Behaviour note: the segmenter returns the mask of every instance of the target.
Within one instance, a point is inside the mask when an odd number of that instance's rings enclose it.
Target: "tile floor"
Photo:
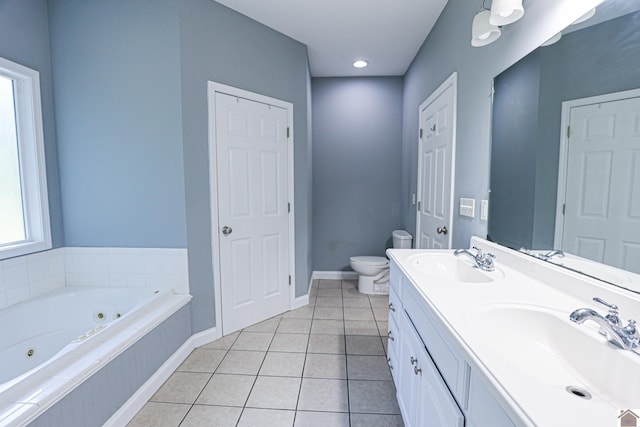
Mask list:
[[[388,314],[388,296],[367,296],[358,292],[355,281],[319,280],[312,287],[309,305],[280,315],[195,349],[129,424],[130,427],[242,426],[259,427],[403,427],[395,395],[395,390],[386,360],[386,341]]]

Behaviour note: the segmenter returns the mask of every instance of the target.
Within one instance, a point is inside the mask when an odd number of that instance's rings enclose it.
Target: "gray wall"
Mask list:
[[[179,24],[177,2],[152,0],[92,2],[80,0],[51,0],[49,4],[57,129],[64,218],[65,242],[67,246],[169,247],[185,247],[186,241],[180,101]]]
[[[47,181],[52,240],[54,247],[64,246],[64,234],[62,216],[55,120],[54,113],[49,30],[47,6],[46,0],[8,0],[0,2],[0,56],[7,59],[35,70],[39,72],[42,103],[43,125],[47,175]]]
[[[489,234],[498,242],[512,247],[549,248],[554,247],[554,239],[559,153],[560,145],[562,101],[639,88],[640,84],[640,34],[637,30],[640,26],[640,13],[636,12],[610,21],[567,34],[556,44],[538,49],[496,78],[496,85],[491,182],[492,198]],[[512,133],[507,142],[496,131],[517,122],[525,131]],[[517,183],[527,180],[527,186],[513,187],[510,191],[504,183]],[[502,104],[527,105],[526,109],[508,107]],[[510,86],[501,87],[503,83]]]
[[[372,77],[368,78],[314,78],[312,82],[313,106],[313,199],[314,212],[313,233],[313,270],[330,271],[349,269],[349,257],[356,255],[383,255],[392,231],[401,227],[400,202],[402,111],[402,77]]]
[[[207,81],[214,81],[290,102],[294,109],[294,149],[296,277],[296,295],[306,294],[310,275],[307,258],[310,248],[308,229],[310,225],[308,178],[310,165],[308,161],[309,142],[307,136],[307,103],[308,67],[306,46],[246,17],[210,0],[190,0],[180,2],[182,107],[189,262],[190,288],[193,295],[193,320],[194,332],[213,326],[214,321],[213,300],[213,278],[212,257],[211,232],[208,150]]]
[[[410,195],[417,192],[418,106],[454,72],[458,71],[457,150],[454,198],[453,247],[468,247],[471,235],[486,235],[487,222],[480,221],[478,211],[473,219],[459,216],[457,207],[460,197],[476,198],[477,202],[488,197],[489,180],[491,111],[491,84],[493,77],[521,58],[560,29],[561,20],[548,17],[546,13],[555,13],[561,9],[557,0],[541,0],[527,3],[527,12],[522,20],[513,25],[501,28],[503,35],[496,43],[480,48],[470,46],[472,17],[480,10],[480,2],[471,2],[467,0],[449,0],[437,23],[423,44],[404,77],[402,171],[402,214],[405,228],[414,235],[416,223],[416,208],[410,204]],[[574,7],[573,11],[579,15],[581,7]],[[566,0],[562,3],[579,3],[575,1]]]
[[[531,248],[532,244],[535,203],[534,193],[536,177],[536,155],[538,136],[538,120],[540,73],[539,54],[535,51],[499,75],[494,82],[495,91],[493,103],[493,114],[490,187],[492,191],[488,229],[488,235],[491,240],[516,249],[522,247]]]

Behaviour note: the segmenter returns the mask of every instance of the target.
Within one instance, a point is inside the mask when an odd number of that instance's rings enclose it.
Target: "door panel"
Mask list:
[[[567,156],[567,178],[565,190],[565,214],[563,224],[562,249],[580,256],[640,273],[640,256],[632,249],[640,244],[640,98],[629,98],[620,100],[573,107],[570,111],[569,121],[571,130]]]
[[[215,96],[216,134],[216,166],[217,180],[219,247],[223,334],[227,334],[288,310],[290,306],[289,267],[288,159],[287,132],[288,113],[286,109],[216,92]]]
[[[417,248],[434,249],[445,249],[450,247],[450,235],[452,222],[451,203],[453,184],[452,172],[453,166],[455,115],[455,79],[451,79],[444,84],[444,89],[439,89],[440,94],[436,98],[421,106],[420,115],[420,123],[422,135],[419,146],[418,195],[419,207],[417,213]]]

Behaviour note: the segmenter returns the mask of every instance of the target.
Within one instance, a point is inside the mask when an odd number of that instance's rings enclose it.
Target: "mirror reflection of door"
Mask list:
[[[619,99],[611,100],[614,95],[592,98],[582,101],[575,101],[569,112],[569,131],[568,135],[564,209],[564,216],[559,224],[562,239],[557,246],[568,252],[603,263],[640,273],[640,97],[629,98],[628,92],[617,95]],[[599,98],[608,102],[597,102]]]

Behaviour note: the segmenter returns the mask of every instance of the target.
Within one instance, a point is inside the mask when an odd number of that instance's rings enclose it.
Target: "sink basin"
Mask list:
[[[416,273],[434,280],[448,282],[475,283],[487,283],[502,279],[504,275],[501,270],[497,269],[492,272],[486,272],[479,269],[472,265],[472,260],[456,256],[451,253],[420,253],[409,258],[409,265]]]
[[[499,353],[506,361],[525,371],[538,381],[542,381],[562,389],[568,386],[578,386],[587,390],[597,399],[601,399],[618,408],[635,407],[640,398],[640,355],[616,347],[606,341],[605,337],[600,335],[595,324],[587,322],[581,325],[569,321],[569,312],[556,311],[536,306],[509,304],[488,305],[472,314],[472,321],[488,348]]]

